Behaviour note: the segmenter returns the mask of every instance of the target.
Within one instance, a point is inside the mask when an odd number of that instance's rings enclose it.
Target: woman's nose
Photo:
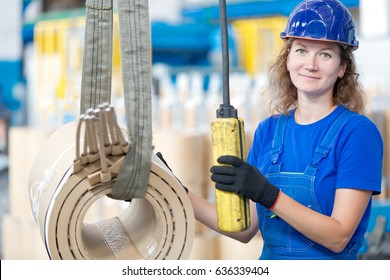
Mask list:
[[[318,67],[316,59],[314,56],[308,56],[305,62],[305,66],[304,66],[307,71],[317,71],[318,69]]]

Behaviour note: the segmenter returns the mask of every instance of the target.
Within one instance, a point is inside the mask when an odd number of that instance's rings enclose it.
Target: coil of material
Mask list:
[[[88,223],[84,221],[87,211],[99,198],[109,195],[114,179],[104,183],[94,182],[94,177],[101,169],[101,163],[97,161],[87,165],[78,172],[74,172],[75,138],[76,140],[77,122],[72,122],[59,129],[51,136],[30,170],[29,182],[30,200],[33,213],[50,258],[71,260],[82,259],[154,259],[158,260],[167,259],[186,259],[190,255],[195,231],[195,220],[193,210],[188,197],[180,183],[160,159],[152,153],[151,168],[148,185],[145,198],[134,198],[118,216],[92,223]],[[120,163],[124,156],[109,155],[106,159],[110,162]],[[113,167],[119,170],[119,166]]]

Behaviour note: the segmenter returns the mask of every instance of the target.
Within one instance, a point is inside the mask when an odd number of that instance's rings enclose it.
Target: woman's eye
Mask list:
[[[331,55],[328,53],[322,53],[321,56],[322,57],[325,59],[327,59],[331,58]]]
[[[299,54],[304,54],[305,52],[305,50],[303,49],[297,49],[295,52]]]

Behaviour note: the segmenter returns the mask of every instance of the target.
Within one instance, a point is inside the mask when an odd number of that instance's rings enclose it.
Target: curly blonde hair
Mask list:
[[[270,111],[274,113],[279,113],[288,115],[289,110],[296,108],[297,104],[297,90],[292,82],[286,65],[288,56],[292,45],[292,40],[288,40],[282,48],[278,57],[269,67],[268,72],[269,85],[267,91],[269,91],[272,96],[270,103]],[[347,65],[344,76],[342,78],[338,78],[334,86],[333,95],[333,101],[335,105],[343,105],[347,108],[355,112],[364,114],[365,110],[365,98],[363,88],[359,80],[359,75],[356,71],[356,65],[354,56],[351,48],[344,48],[340,46],[341,52],[341,65]]]

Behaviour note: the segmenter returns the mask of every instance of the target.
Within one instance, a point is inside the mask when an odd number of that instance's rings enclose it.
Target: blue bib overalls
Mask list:
[[[272,147],[270,154],[272,163],[269,168],[267,174],[265,175],[272,184],[280,188],[282,192],[303,205],[316,211],[322,213],[317,200],[314,189],[314,184],[319,162],[326,157],[332,146],[341,128],[349,117],[356,113],[346,110],[335,120],[322,142],[316,149],[311,162],[307,165],[306,170],[302,173],[281,171],[282,162],[280,160],[280,156],[283,150],[285,126],[289,117],[294,117],[281,115],[278,120]],[[335,253],[312,241],[300,233],[272,212],[260,204],[257,204],[257,209],[259,222],[259,226],[264,242],[263,252],[260,259],[356,259],[358,250],[363,242],[363,239],[350,244],[340,253]]]

